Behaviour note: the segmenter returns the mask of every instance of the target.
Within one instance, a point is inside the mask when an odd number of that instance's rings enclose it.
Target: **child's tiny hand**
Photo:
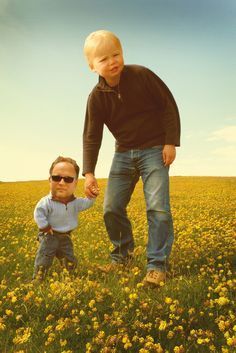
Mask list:
[[[93,186],[92,188],[91,186],[91,190],[94,195],[98,196],[99,194],[100,189],[97,187]]]
[[[47,234],[53,235],[53,229],[51,229],[47,231]]]

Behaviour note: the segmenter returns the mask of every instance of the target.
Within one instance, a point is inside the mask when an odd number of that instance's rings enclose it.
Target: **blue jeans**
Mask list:
[[[64,258],[65,260],[67,270],[73,270],[77,264],[77,260],[75,256],[74,257],[73,245],[72,241],[69,235],[47,234],[40,232],[38,236],[39,242],[39,247],[36,255],[34,267],[34,277],[36,276],[39,270],[43,272],[44,277],[48,270],[51,266],[53,262],[54,257],[58,257],[60,259]]]
[[[148,224],[147,265],[147,270],[157,269],[162,271],[166,271],[166,266],[171,250],[174,238],[173,225],[169,199],[169,167],[165,167],[163,163],[162,150],[164,146],[157,146],[142,150],[136,149],[123,152],[115,152],[109,176],[107,188],[104,203],[104,220],[109,237],[114,247],[111,256],[113,262],[125,262],[132,255],[134,248],[134,242],[131,224],[127,216],[126,208],[129,202],[137,182],[141,176],[143,184],[143,188],[146,204],[146,209]]]

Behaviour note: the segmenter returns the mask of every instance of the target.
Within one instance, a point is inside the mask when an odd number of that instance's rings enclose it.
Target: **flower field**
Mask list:
[[[101,192],[94,207],[80,214],[80,227],[72,233],[76,256],[79,262],[76,274],[72,276],[62,269],[56,259],[50,273],[43,284],[32,283],[33,264],[37,247],[37,228],[32,216],[35,205],[40,198],[48,193],[49,186],[47,181],[6,183],[0,183],[1,194],[0,207],[0,353],[7,353],[188,353],[231,353],[236,352],[236,283],[235,274],[236,240],[235,214],[236,204],[236,178],[198,177],[171,177],[171,201],[175,232],[175,241],[170,261],[171,268],[166,285],[156,288],[143,287],[142,280],[145,275],[146,257],[147,225],[141,181],[138,183],[128,208],[128,213],[132,222],[136,246],[134,262],[127,269],[120,269],[107,274],[98,270],[96,266],[108,263],[111,246],[104,227],[102,215],[102,208],[106,179],[98,180]],[[83,180],[80,180],[76,195],[83,195]]]

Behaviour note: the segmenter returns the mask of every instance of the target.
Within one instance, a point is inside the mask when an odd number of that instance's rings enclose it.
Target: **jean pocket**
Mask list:
[[[42,239],[44,235],[44,233],[43,232],[39,232],[37,235],[37,241],[39,241],[39,243]]]
[[[46,232],[39,232],[37,238],[37,239],[39,242],[43,240],[47,240],[50,235],[51,234],[44,233]]]

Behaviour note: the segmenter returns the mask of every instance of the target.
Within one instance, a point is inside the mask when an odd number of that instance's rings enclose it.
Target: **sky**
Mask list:
[[[82,168],[82,136],[87,97],[97,81],[97,75],[89,70],[83,54],[84,41],[89,33],[99,29],[106,29],[114,32],[122,41],[125,64],[139,64],[147,67],[153,71],[167,84],[176,100],[181,118],[181,147],[177,147],[177,157],[170,169],[170,176],[236,176],[236,170],[236,20],[236,0],[230,0],[43,0],[0,0],[0,181],[18,181],[47,179],[49,166],[59,155],[73,157]],[[115,145],[113,136],[105,129],[95,174],[97,178],[107,178],[109,171]]]

